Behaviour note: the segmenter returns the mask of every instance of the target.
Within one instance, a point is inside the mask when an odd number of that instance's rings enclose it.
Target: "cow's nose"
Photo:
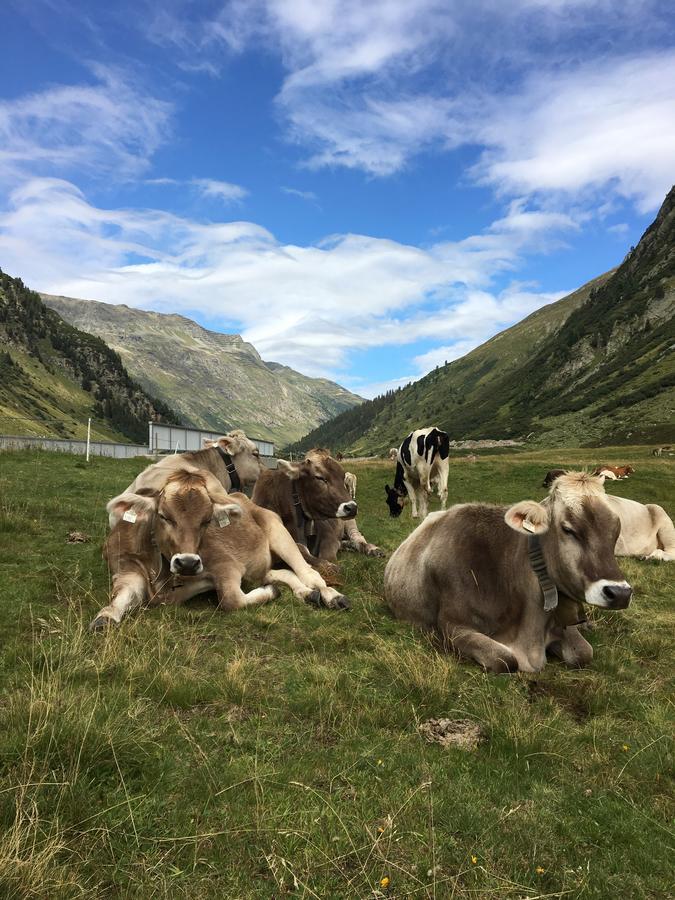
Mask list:
[[[353,501],[350,501],[345,503],[340,504],[337,513],[337,518],[353,518],[356,516],[358,509],[357,503]]]
[[[603,586],[602,593],[609,603],[610,607],[614,609],[622,609],[628,607],[632,596],[632,588],[630,585],[612,584],[607,584]]]
[[[175,554],[172,558],[170,568],[173,573],[189,576],[197,574],[203,570],[201,558],[196,554]]]

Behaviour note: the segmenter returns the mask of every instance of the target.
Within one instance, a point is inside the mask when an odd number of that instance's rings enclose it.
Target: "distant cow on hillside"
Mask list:
[[[384,485],[391,517],[397,517],[401,513],[406,493],[411,501],[413,518],[426,517],[428,510],[428,498],[435,484],[441,502],[441,506],[444,510],[447,499],[447,484],[449,469],[449,435],[432,426],[411,432],[403,441],[397,452],[397,465],[393,489]]]
[[[618,467],[616,466],[603,465],[596,468],[592,474],[596,476],[602,475],[606,478],[610,480],[625,479],[635,472],[635,469],[630,465],[626,465]]]

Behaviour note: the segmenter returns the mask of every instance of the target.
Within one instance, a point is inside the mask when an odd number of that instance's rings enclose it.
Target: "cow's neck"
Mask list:
[[[231,456],[218,445],[216,448],[224,463],[230,478],[231,485],[230,486],[233,491],[241,491],[241,481]]]

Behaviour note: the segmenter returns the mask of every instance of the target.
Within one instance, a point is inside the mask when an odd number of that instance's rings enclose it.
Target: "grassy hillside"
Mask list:
[[[280,364],[264,362],[254,347],[236,334],[223,334],[207,330],[188,318],[91,301],[42,294],[45,303],[74,325],[99,337],[119,353],[130,373],[151,393],[168,401],[188,423],[210,430],[225,431],[233,427],[242,427],[252,435],[284,444],[297,439],[312,428],[361,402],[360,398],[333,382],[308,377]]]
[[[175,422],[179,421],[166,404],[155,400],[130,378],[118,355],[98,338],[74,328],[45,306],[38,294],[26,288],[21,280],[0,272],[0,433],[61,437],[85,437],[87,417],[92,417],[92,435],[102,439],[147,441],[148,420]]]
[[[530,436],[532,443],[544,445],[598,445],[609,442],[672,441],[675,435],[675,188],[668,195],[654,223],[618,269],[599,277],[565,299],[543,308],[464,357],[434,371],[416,383],[346,413],[304,437],[291,449],[300,450],[317,444],[358,453],[379,453],[396,444],[414,427],[434,423],[448,431],[453,439],[498,439]]]
[[[382,598],[383,560],[343,556],[344,591],[354,600],[349,614],[312,610],[284,593],[280,601],[225,617],[205,601],[144,612],[105,636],[88,636],[85,626],[104,601],[109,583],[99,550],[105,530],[104,502],[137,474],[139,462],[96,459],[90,466],[52,454],[3,454],[0,470],[0,569],[7,600],[0,607],[0,895],[9,898],[149,897],[164,898],[450,898],[480,900],[553,897],[655,900],[671,895],[672,751],[673,565],[627,560],[621,566],[637,590],[633,606],[624,612],[593,611],[595,661],[589,670],[571,671],[552,661],[541,674],[495,677],[435,651],[426,637],[390,617]],[[451,461],[450,502],[480,498],[504,502],[541,496],[541,473],[554,465],[632,462],[638,470],[632,480],[610,485],[609,490],[643,500],[659,500],[675,515],[673,460],[651,458],[647,450],[624,449],[482,457],[480,462]],[[385,516],[383,485],[391,464],[356,465],[360,519],[365,534],[391,552],[413,526],[407,511],[396,521]],[[472,753],[424,742],[416,728],[432,716],[471,720],[482,728],[486,740]],[[91,533],[91,544],[64,544],[70,528]]]

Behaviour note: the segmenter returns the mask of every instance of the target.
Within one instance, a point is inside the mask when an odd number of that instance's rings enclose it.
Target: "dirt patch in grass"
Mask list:
[[[486,738],[484,731],[479,724],[470,720],[453,720],[445,718],[432,718],[421,724],[418,729],[423,738],[431,743],[438,743],[445,748],[453,747],[467,751],[475,751]]]

